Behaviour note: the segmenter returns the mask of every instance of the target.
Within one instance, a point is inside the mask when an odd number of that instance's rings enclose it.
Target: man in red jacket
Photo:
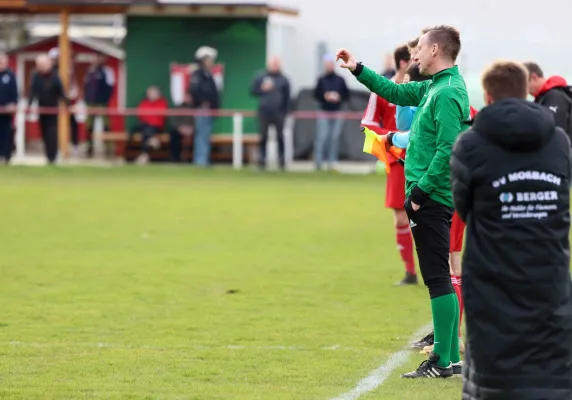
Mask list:
[[[548,108],[554,113],[555,123],[567,133],[569,137],[572,137],[572,92],[565,79],[560,76],[553,76],[546,78],[542,70],[538,64],[531,62],[524,63],[529,73],[529,84],[528,86],[529,94],[535,97],[535,102]]]
[[[407,215],[404,209],[405,197],[405,184],[404,167],[388,153],[388,159],[390,163],[390,172],[387,176],[386,185],[386,195],[385,206],[393,210],[395,222],[397,247],[405,266],[406,273],[404,278],[397,284],[404,285],[417,284],[417,277],[415,267],[413,242]],[[366,127],[381,135],[397,130],[395,119],[396,106],[372,92],[362,120],[361,125]],[[392,77],[394,82],[401,83],[411,60],[411,56],[407,46],[401,46],[394,50],[394,59],[397,73]]]
[[[154,135],[165,131],[165,125],[166,117],[164,111],[168,110],[168,102],[161,94],[159,87],[152,86],[147,89],[146,96],[138,106],[138,114],[139,121],[138,125],[131,130],[131,136],[139,132],[142,136],[141,153],[136,162],[143,164],[149,162],[149,157],[148,153],[150,148],[159,148],[160,144],[159,139]],[[153,111],[159,111],[154,114]]]

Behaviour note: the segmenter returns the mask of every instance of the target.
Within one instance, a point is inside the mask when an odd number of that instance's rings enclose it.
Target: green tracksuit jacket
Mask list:
[[[402,106],[418,106],[411,127],[405,166],[406,188],[406,195],[410,196],[416,185],[431,199],[442,204],[453,207],[450,183],[450,172],[449,165],[452,147],[458,135],[469,127],[470,107],[465,83],[456,66],[437,73],[429,80],[404,84],[396,84],[364,66],[363,69],[354,71],[359,82],[376,94],[394,104]]]

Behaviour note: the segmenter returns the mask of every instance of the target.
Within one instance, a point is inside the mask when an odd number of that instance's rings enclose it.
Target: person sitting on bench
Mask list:
[[[162,95],[158,87],[154,86],[150,86],[147,90],[146,94],[146,98],[141,101],[138,107],[139,117],[138,115],[139,122],[130,132],[130,137],[139,132],[142,136],[141,148],[142,154],[138,157],[137,162],[141,164],[146,164],[149,160],[149,152],[150,148],[156,149],[160,147],[160,140],[156,135],[164,131],[166,118],[162,111],[168,110],[168,105],[167,101]],[[150,113],[150,111],[160,111],[156,114]]]

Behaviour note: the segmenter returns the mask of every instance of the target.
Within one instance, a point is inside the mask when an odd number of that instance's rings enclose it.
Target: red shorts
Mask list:
[[[386,181],[386,192],[385,207],[393,209],[404,209],[405,197],[405,182],[404,167],[396,162],[391,164],[390,165],[390,172],[387,176]]]
[[[463,243],[465,227],[465,223],[461,220],[456,211],[452,218],[452,223],[450,231],[450,252],[461,252],[463,247]]]

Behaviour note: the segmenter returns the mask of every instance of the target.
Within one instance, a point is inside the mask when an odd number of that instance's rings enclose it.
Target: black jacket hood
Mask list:
[[[487,140],[507,150],[521,152],[535,151],[545,146],[552,137],[555,129],[555,121],[551,111],[545,107],[522,99],[511,98],[502,100],[484,108],[476,117],[473,128],[476,132]]]

